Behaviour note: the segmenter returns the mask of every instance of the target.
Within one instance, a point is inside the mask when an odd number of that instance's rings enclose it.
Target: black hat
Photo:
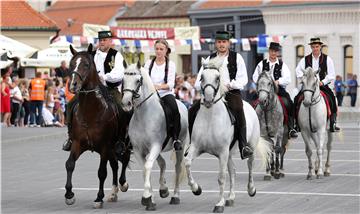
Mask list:
[[[314,44],[318,44],[322,45],[324,43],[319,39],[321,38],[311,38],[310,41],[311,42],[307,44],[311,45]]]
[[[110,31],[99,31],[98,34],[98,39],[110,38],[114,37],[112,35],[112,32]]]
[[[229,32],[225,31],[217,31],[215,37],[215,39],[220,40],[230,40],[231,36],[231,34]]]
[[[270,49],[277,51],[279,51],[281,48],[280,44],[275,42],[271,42],[269,48]]]

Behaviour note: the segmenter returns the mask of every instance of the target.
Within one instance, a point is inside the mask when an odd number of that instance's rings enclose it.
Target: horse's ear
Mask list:
[[[70,50],[73,55],[77,54],[77,52],[72,46],[71,44],[70,46]]]
[[[123,63],[123,67],[126,69],[128,66],[126,60],[124,58]]]
[[[87,50],[88,53],[91,54],[93,50],[93,45],[90,43]]]
[[[141,67],[141,64],[139,59],[137,63],[137,67],[140,71]]]
[[[205,60],[202,56],[201,60],[201,64],[204,65],[205,64]]]

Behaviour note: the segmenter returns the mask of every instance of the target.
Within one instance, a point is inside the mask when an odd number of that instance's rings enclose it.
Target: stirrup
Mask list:
[[[70,151],[71,149],[72,142],[71,139],[67,139],[64,143],[62,149],[65,151]]]
[[[182,148],[181,141],[177,139],[173,141],[173,146],[175,150],[175,151],[179,151],[183,149]]]

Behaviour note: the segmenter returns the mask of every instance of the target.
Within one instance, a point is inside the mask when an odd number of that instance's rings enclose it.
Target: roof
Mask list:
[[[0,5],[1,5],[1,29],[4,30],[45,30],[56,31],[58,28],[55,22],[50,19],[43,14],[34,10],[33,8],[24,1],[2,1]]]
[[[193,9],[198,10],[208,10],[228,8],[251,8],[265,6],[287,6],[296,5],[317,4],[340,3],[342,3],[341,1],[337,0],[265,0],[267,1],[261,0],[253,0],[245,1],[247,0],[228,1],[210,0],[206,0],[201,3],[198,4],[196,8]],[[358,2],[358,0],[348,0],[346,1],[342,1],[345,2]]]
[[[46,15],[55,21],[61,30],[60,33],[62,35],[82,35],[82,26],[84,23],[104,25],[107,25],[109,21],[115,17],[124,6],[128,6],[132,4],[132,0],[124,1],[80,1],[58,0],[45,12]],[[67,24],[72,21],[71,25]]]
[[[117,20],[132,19],[138,19],[159,18],[167,18],[188,17],[187,13],[190,8],[196,1],[136,1],[131,8],[128,9],[122,16],[117,18]]]

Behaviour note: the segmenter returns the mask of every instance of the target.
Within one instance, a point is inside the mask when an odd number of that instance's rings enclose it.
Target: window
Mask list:
[[[344,46],[344,70],[343,77],[344,79],[347,78],[348,75],[346,74],[352,74],[353,72],[353,47],[351,45],[348,45]]]
[[[305,52],[304,46],[303,45],[300,45],[296,46],[296,60],[295,69],[296,67],[300,61],[304,56]],[[295,82],[297,88],[298,85],[297,79],[296,75],[296,72],[294,72],[294,79],[296,80]]]

